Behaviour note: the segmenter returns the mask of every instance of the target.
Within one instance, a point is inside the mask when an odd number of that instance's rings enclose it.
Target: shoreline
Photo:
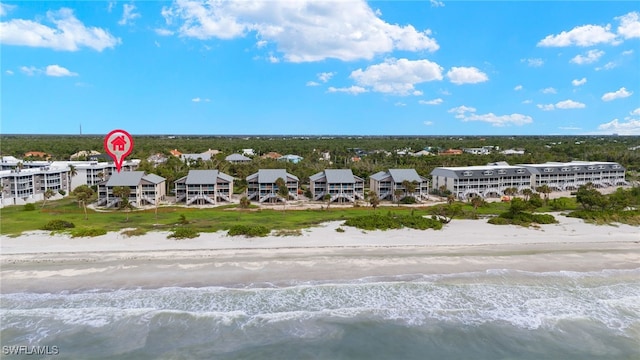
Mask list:
[[[225,286],[238,287],[257,285],[282,286],[311,282],[340,282],[371,278],[481,272],[498,269],[543,273],[561,271],[591,272],[607,269],[631,270],[640,268],[640,230],[630,225],[602,226],[588,224],[579,219],[558,216],[559,224],[542,225],[536,229],[509,225],[503,226],[492,225],[480,220],[458,220],[446,225],[442,230],[410,230],[365,231],[348,227],[342,233],[334,230],[344,222],[338,221],[303,230],[301,236],[270,236],[263,238],[228,237],[224,232],[202,233],[199,238],[180,240],[167,239],[164,232],[150,233],[135,237],[125,237],[116,232],[94,238],[71,238],[65,235],[50,236],[48,232],[32,232],[16,238],[0,236],[1,293],[80,291],[100,289]]]

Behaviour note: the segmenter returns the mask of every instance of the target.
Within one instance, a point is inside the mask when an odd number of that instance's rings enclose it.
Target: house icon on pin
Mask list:
[[[125,145],[128,143],[125,141],[125,137],[126,136],[122,135],[117,137],[111,141],[112,149],[112,151],[125,151]]]

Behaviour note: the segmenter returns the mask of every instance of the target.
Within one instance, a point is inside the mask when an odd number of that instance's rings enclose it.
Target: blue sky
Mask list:
[[[640,4],[630,1],[617,2],[351,1],[234,1],[175,0],[167,1],[2,2],[0,12],[1,90],[1,132],[5,134],[79,134],[104,134],[119,127],[133,134],[183,134],[438,135],[623,134],[640,135]]]

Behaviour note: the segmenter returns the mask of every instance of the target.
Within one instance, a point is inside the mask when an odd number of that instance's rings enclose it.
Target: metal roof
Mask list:
[[[247,181],[253,181],[257,176],[258,183],[266,183],[271,184],[275,183],[278,178],[281,178],[286,181],[289,181],[290,178],[296,181],[300,181],[297,177],[291,174],[287,173],[285,169],[259,169],[258,172],[251,175],[246,178]]]
[[[377,181],[381,181],[385,179],[386,177],[390,176],[387,172],[383,171],[380,171],[368,177]]]
[[[211,154],[207,153],[202,153],[200,154],[184,154],[180,155],[181,159],[185,160],[187,159],[194,160],[201,159],[204,161],[210,160],[211,158]]]
[[[566,174],[585,173],[592,173],[604,171],[624,171],[626,168],[615,162],[603,162],[575,161],[570,162],[550,162],[539,164],[520,164],[519,166],[525,167],[535,174],[545,174],[562,173]]]
[[[194,185],[211,184],[215,184],[218,176],[218,170],[189,170],[185,183],[187,184]]]
[[[144,171],[122,171],[120,172],[116,172],[111,175],[107,181],[106,184],[107,187],[120,186],[135,186],[139,185],[144,175]]]
[[[239,154],[231,154],[224,159],[227,161],[251,161],[251,158],[249,158],[243,155]]]
[[[154,174],[148,174],[142,177],[143,180],[148,181],[152,183],[157,184],[164,182],[166,179],[158,175]]]
[[[326,169],[323,171],[310,176],[310,181],[314,182],[319,181],[324,179],[328,183],[353,183],[361,181],[365,181],[361,178],[356,176],[352,173],[351,169]]]
[[[458,179],[471,179],[494,178],[517,176],[521,177],[524,176],[531,176],[531,172],[527,168],[520,166],[493,166],[490,165],[486,166],[451,167],[439,167],[434,169],[431,173],[432,176],[441,176]]]
[[[389,169],[388,172],[392,178],[395,183],[400,183],[406,180],[411,181],[409,182],[415,181],[419,183],[423,181],[423,180],[418,174],[415,169]]]

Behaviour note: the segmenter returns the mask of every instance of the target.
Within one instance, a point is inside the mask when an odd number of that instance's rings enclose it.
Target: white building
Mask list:
[[[184,201],[187,205],[194,204],[217,204],[218,201],[230,202],[233,191],[233,177],[217,170],[190,170],[187,176],[181,178],[175,181],[176,202]]]
[[[354,175],[350,169],[327,169],[315,174],[310,177],[310,189],[313,200],[322,200],[326,194],[330,194],[330,202],[354,202],[358,199],[364,199],[364,180]]]
[[[402,197],[411,196],[420,201],[428,198],[429,186],[428,179],[419,175],[415,169],[390,169],[387,171],[381,171],[369,177],[370,187],[370,191],[375,191],[379,199],[384,200],[394,200],[396,196],[396,191],[403,191]],[[404,183],[406,181],[413,183],[416,189],[412,192],[408,193]]]
[[[258,172],[251,175],[246,178],[247,184],[247,198],[250,200],[255,200],[261,203],[266,202],[277,202],[282,200],[278,194],[278,187],[276,184],[278,178],[282,178],[286,183],[288,190],[289,198],[298,199],[298,193],[299,179],[294,175],[287,173],[285,169],[259,169]]]
[[[45,193],[49,190],[53,190],[53,195],[50,199],[59,199],[69,194],[71,190],[70,185],[70,168],[67,166],[46,166],[23,169],[18,168],[11,170],[0,170],[0,181],[1,189],[0,206],[13,205],[19,205],[41,201],[45,200]]]
[[[111,207],[117,205],[121,199],[113,194],[113,188],[121,186],[130,188],[129,203],[135,207],[142,207],[146,205],[158,205],[166,196],[166,182],[164,178],[154,174],[146,174],[142,171],[122,171],[113,173],[107,180],[98,184],[98,195],[97,206]]]

